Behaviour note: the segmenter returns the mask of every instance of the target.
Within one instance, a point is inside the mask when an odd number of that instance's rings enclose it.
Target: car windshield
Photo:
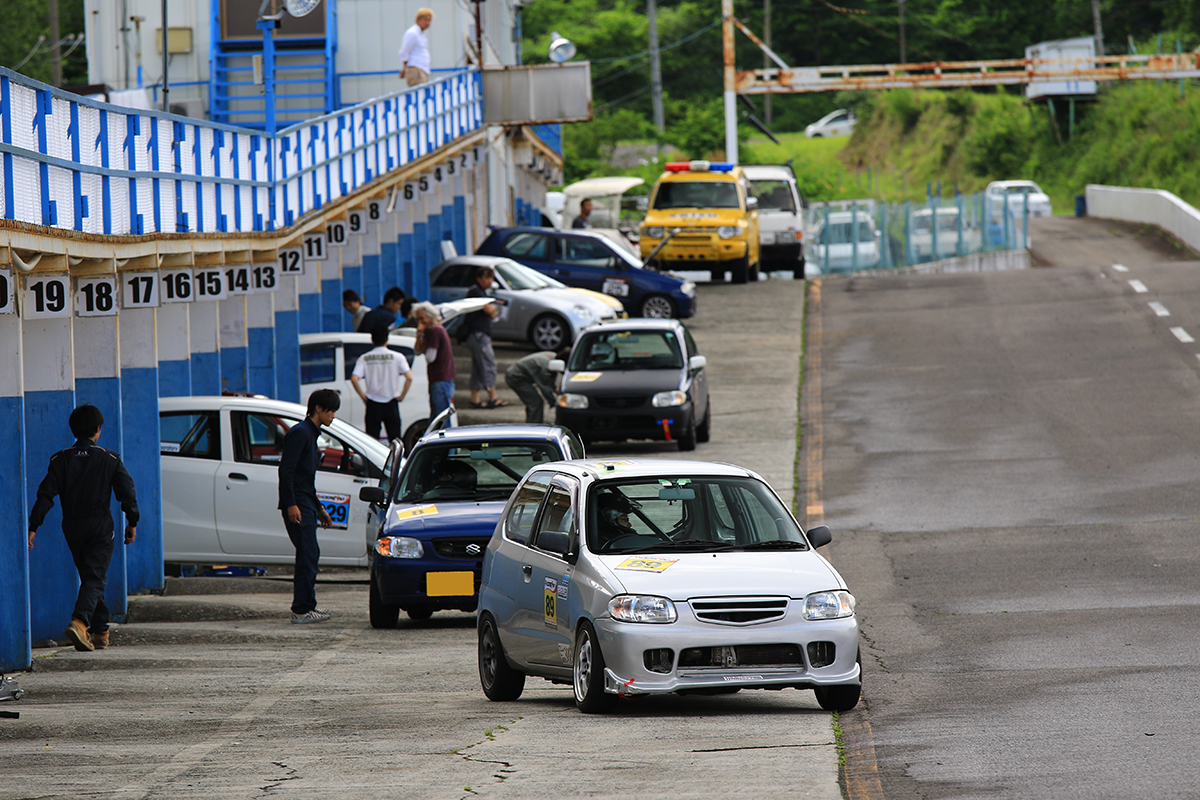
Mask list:
[[[660,183],[656,192],[653,207],[657,209],[698,208],[741,208],[736,185],[731,181],[677,181]]]
[[[852,243],[853,222],[849,221],[841,222],[834,221],[823,227],[818,231],[817,240],[819,244],[847,244]],[[870,222],[866,220],[859,220],[858,225],[858,242],[868,242],[874,240],[874,230]]]
[[[396,501],[407,503],[440,500],[474,501],[507,499],[523,476],[532,466],[563,458],[551,442],[519,442],[487,441],[428,444],[418,447],[404,466]]]
[[[589,490],[587,505],[587,547],[593,552],[603,554],[669,554],[673,552],[710,552],[734,550],[762,550],[767,551],[808,549],[807,540],[790,514],[770,489],[759,480],[746,477],[708,477],[664,476],[599,482]]]
[[[589,372],[652,369],[680,369],[683,365],[683,358],[678,338],[673,330],[615,331],[602,330],[585,334],[573,350],[570,359],[569,369],[576,372],[583,371]]]
[[[938,212],[938,229],[941,231],[956,231],[958,227],[958,217],[957,213],[948,213]],[[929,233],[931,229],[932,216],[927,214],[919,216],[913,218],[913,231]]]
[[[793,195],[788,182],[777,180],[757,180],[752,182],[755,196],[758,200],[758,207],[760,211],[796,212]]]
[[[493,266],[510,288],[514,290],[523,290],[543,288],[564,288],[565,284],[542,274],[533,269],[514,261],[505,260],[496,262]]]

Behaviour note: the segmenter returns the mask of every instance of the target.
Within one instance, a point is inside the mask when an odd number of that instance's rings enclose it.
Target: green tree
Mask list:
[[[4,36],[0,37],[0,64],[37,80],[50,83],[52,73],[48,7],[45,0],[0,0],[0,30],[4,30]],[[78,39],[84,32],[84,0],[59,0],[60,38],[74,33]],[[63,83],[78,84],[87,82],[87,66],[85,49],[81,44],[63,60]],[[39,46],[39,36],[45,38]],[[64,53],[70,46],[63,46]]]

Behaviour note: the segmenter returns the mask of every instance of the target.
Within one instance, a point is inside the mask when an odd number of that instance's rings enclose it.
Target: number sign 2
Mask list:
[[[40,276],[29,279],[26,284],[23,316],[27,318],[42,318],[69,317],[72,312],[69,288],[69,275]]]
[[[118,314],[117,299],[118,291],[115,278],[77,278],[76,305],[76,314],[81,317],[114,315]]]
[[[155,271],[127,273],[121,276],[122,288],[122,308],[153,308],[159,306],[159,288],[158,275]]]
[[[10,269],[0,269],[0,313],[13,313],[16,309],[16,305],[14,301],[14,296],[12,272]]]

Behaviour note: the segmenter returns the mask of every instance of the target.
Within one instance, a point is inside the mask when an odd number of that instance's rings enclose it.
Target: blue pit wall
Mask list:
[[[63,639],[79,583],[60,529],[62,516],[57,501],[29,551],[25,524],[51,455],[73,443],[66,418],[82,402],[100,406],[106,420],[99,444],[120,452],[137,486],[141,517],[134,545],[119,542],[124,521],[113,503],[118,539],[106,599],[118,622],[126,610],[126,595],[160,591],[164,586],[158,416],[158,397],[246,391],[301,403],[299,334],[350,330],[351,317],[342,308],[342,291],[353,288],[370,307],[393,285],[418,298],[429,298],[428,270],[441,260],[442,241],[450,240],[461,254],[477,243],[486,222],[486,163],[479,74],[468,69],[274,134],[89,101],[0,68],[0,379],[0,414],[10,424],[0,443],[0,500],[10,510],[0,549],[0,670],[29,666],[33,647]],[[201,294],[211,280],[224,283],[219,294]]]

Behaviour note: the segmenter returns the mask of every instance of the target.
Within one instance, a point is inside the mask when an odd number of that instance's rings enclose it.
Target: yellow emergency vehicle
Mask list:
[[[725,271],[731,273],[733,283],[742,283],[758,279],[760,259],[757,201],[751,194],[749,184],[739,167],[723,162],[691,161],[668,163],[652,190],[647,214],[640,228],[640,249],[642,257],[660,270],[708,270],[713,280],[723,280]]]

